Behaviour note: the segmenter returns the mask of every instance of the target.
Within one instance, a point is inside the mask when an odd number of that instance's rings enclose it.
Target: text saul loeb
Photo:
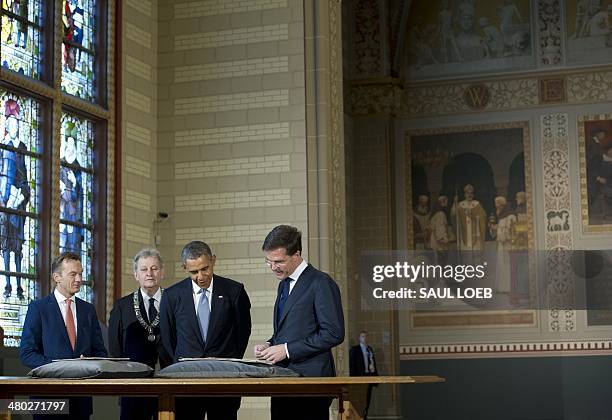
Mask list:
[[[438,285],[443,281],[453,280],[459,284],[468,279],[482,279],[486,274],[486,262],[479,265],[434,265],[422,263],[418,264],[411,264],[407,262],[397,262],[391,265],[375,265],[372,269],[372,279],[376,284],[391,279],[401,279],[407,281],[412,285],[424,286],[424,283],[437,280]],[[493,297],[493,290],[489,287],[420,287],[416,288],[402,287],[395,290],[386,290],[381,287],[375,287],[372,292],[375,299],[489,299]]]

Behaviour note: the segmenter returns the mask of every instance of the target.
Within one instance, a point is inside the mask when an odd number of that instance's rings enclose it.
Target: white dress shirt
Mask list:
[[[59,306],[64,322],[65,324],[66,322],[67,305],[66,302],[67,298],[63,295],[55,287],[54,294]],[[75,332],[78,331],[77,324],[77,315],[76,302],[76,298],[77,297],[73,296],[70,298],[71,302],[71,310],[73,317],[75,329]]]
[[[198,304],[200,300],[205,296],[201,292],[202,288],[196,284],[192,279],[192,291],[193,291],[192,295],[196,313],[196,317],[198,310]],[[214,279],[214,274],[209,286],[206,290],[206,295],[208,299],[208,303],[210,312],[212,312],[212,295]]]
[[[153,296],[149,296],[143,288],[140,288],[141,297],[142,297],[147,315],[148,315],[149,312],[150,300],[151,297],[155,299],[154,304],[155,309],[159,312],[160,308],[161,292],[161,287],[160,287]],[[154,320],[149,320],[150,323]]]

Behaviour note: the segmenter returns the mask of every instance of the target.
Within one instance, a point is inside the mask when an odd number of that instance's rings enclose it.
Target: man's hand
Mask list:
[[[259,358],[273,364],[275,364],[287,358],[287,356],[284,343],[278,345],[270,346],[260,352],[260,356]]]
[[[255,345],[254,348],[254,354],[257,359],[262,359],[261,352],[270,347],[270,343],[266,342],[267,343]]]

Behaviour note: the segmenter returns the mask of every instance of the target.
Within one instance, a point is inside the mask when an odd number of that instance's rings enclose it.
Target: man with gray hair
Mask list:
[[[159,311],[163,290],[160,285],[164,277],[164,271],[163,260],[159,252],[153,248],[144,248],[137,253],[133,260],[134,277],[139,286],[136,291],[127,295],[116,301],[110,315],[108,332],[110,354],[114,357],[127,357],[134,361],[147,364],[154,369],[159,359],[161,368],[168,366],[172,362],[162,345],[160,337],[159,316]],[[124,397],[121,401],[121,419],[149,420],[157,416],[157,398],[146,398]]]
[[[181,358],[219,357],[230,358],[243,358],[251,332],[250,301],[242,283],[213,274],[216,257],[206,243],[199,241],[193,241],[186,245],[181,252],[182,265],[189,277],[168,288],[164,293],[160,309],[162,342],[175,363]],[[204,419],[205,414],[209,420],[226,420],[237,419],[237,412],[240,406],[240,398],[206,398],[178,398],[176,408],[177,419]]]

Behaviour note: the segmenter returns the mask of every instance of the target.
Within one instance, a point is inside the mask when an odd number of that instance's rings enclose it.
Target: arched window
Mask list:
[[[0,106],[0,224],[0,325],[4,331],[4,346],[18,347],[28,302],[49,294],[54,288],[50,278],[50,260],[60,252],[69,250],[81,254],[84,270],[84,284],[78,296],[95,304],[101,321],[105,319],[107,286],[112,284],[113,270],[107,259],[107,215],[115,197],[107,191],[108,177],[114,169],[107,162],[113,158],[114,134],[107,129],[114,126],[114,104],[107,99],[114,98],[114,74],[108,73],[116,67],[107,65],[113,56],[108,47],[113,24],[107,18],[114,15],[115,3],[101,0],[1,0],[2,8]]]

